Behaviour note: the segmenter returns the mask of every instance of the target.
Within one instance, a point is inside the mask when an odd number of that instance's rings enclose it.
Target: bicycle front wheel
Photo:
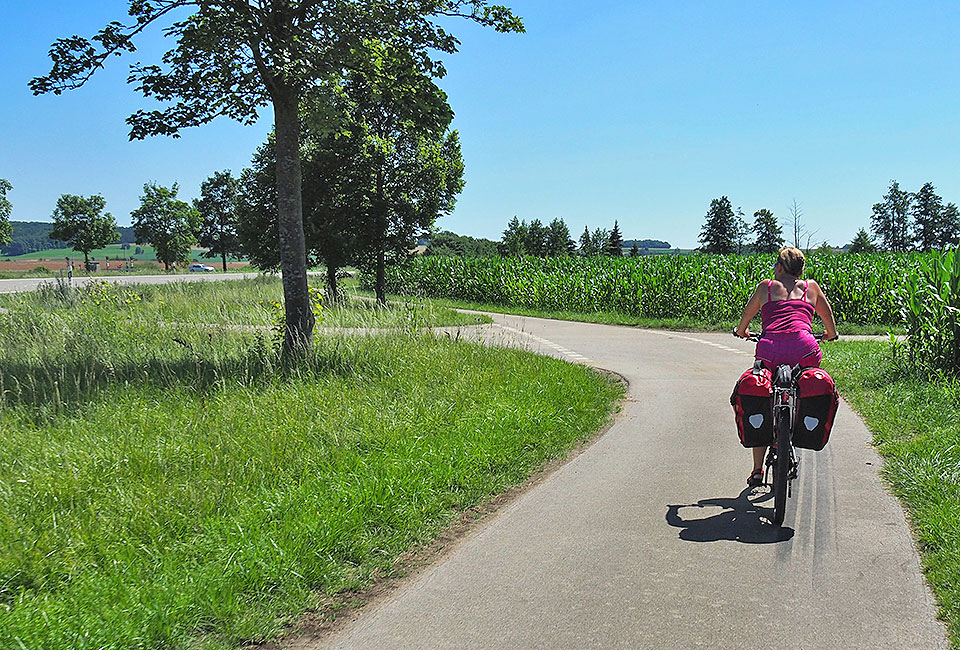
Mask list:
[[[775,423],[775,428],[777,452],[774,468],[774,478],[773,482],[774,492],[774,523],[778,526],[782,525],[785,515],[787,496],[787,483],[790,470],[791,444],[788,418],[778,417]]]

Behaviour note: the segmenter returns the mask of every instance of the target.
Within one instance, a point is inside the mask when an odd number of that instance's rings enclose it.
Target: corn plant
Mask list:
[[[915,370],[942,372],[955,375],[960,374],[960,248],[949,251],[932,253],[921,259],[911,278],[908,289],[903,292],[903,315],[907,325],[909,336],[906,347],[909,359]]]

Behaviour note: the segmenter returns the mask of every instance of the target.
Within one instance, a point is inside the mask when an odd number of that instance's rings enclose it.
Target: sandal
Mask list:
[[[747,485],[752,487],[753,486],[758,486],[763,484],[763,479],[764,471],[762,467],[761,467],[753,470],[753,471],[747,480]]]

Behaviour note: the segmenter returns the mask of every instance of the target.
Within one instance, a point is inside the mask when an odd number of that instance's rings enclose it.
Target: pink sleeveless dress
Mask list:
[[[767,284],[768,300],[761,308],[762,334],[757,344],[755,356],[772,370],[783,363],[792,366],[819,367],[822,359],[822,354],[818,344],[812,333],[812,321],[815,311],[813,305],[806,301],[807,285],[805,281],[803,297],[799,299],[789,299],[777,301],[770,301],[770,285],[769,280]]]

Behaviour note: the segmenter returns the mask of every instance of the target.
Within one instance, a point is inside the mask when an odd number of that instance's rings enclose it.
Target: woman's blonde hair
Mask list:
[[[786,272],[798,278],[803,273],[805,262],[804,253],[796,247],[782,247],[779,252],[777,263],[779,263]]]

